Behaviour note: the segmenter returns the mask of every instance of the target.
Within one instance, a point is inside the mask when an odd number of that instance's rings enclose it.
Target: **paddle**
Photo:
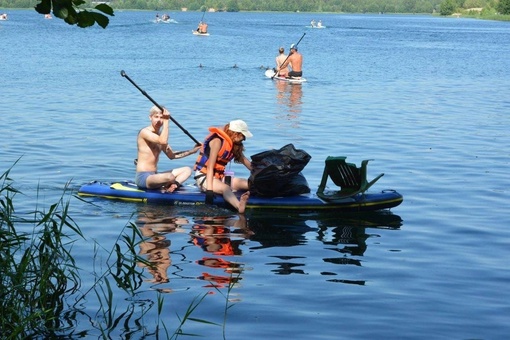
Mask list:
[[[300,42],[304,37],[306,35],[306,31],[299,40],[294,46],[297,47]],[[285,64],[285,63],[290,56],[291,54],[289,53],[288,55],[282,64],[282,65]],[[271,79],[275,79],[273,78],[278,74],[278,70],[271,78]]]
[[[126,74],[124,70],[121,70],[121,76],[124,77],[130,82],[145,96],[155,105],[163,112],[164,109],[142,89]],[[185,129],[171,116],[170,115],[170,119],[188,136],[197,144],[202,144],[198,141]]]
[[[200,33],[203,33],[201,32],[200,31],[200,24],[204,22],[203,21],[207,8],[205,7],[204,6],[204,11],[201,19],[199,23],[199,26],[196,31]]]
[[[202,17],[200,21],[203,22],[203,21],[206,11],[207,8],[204,8],[203,16]]]

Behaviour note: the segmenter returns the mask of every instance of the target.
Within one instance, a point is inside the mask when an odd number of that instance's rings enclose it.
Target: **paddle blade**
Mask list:
[[[274,70],[270,69],[269,69],[265,71],[265,76],[269,78],[275,78],[273,77],[277,74],[276,73]]]

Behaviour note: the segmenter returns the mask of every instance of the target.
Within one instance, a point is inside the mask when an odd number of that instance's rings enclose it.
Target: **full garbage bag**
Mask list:
[[[248,180],[250,193],[257,196],[274,197],[292,196],[311,192],[305,177],[301,172],[308,163],[311,157],[305,150],[296,149],[293,144],[288,144],[278,150],[275,149],[262,152],[251,156],[252,164],[252,168],[250,176]]]

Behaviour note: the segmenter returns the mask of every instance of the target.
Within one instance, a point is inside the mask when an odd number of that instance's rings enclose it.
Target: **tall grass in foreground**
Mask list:
[[[164,300],[162,294],[157,292],[157,302],[142,305],[133,303],[124,310],[118,310],[115,302],[126,298],[116,296],[120,290],[128,294],[131,299],[136,300],[136,291],[143,284],[142,269],[137,268],[136,263],[143,262],[147,266],[152,265],[136,254],[136,247],[142,240],[142,236],[135,224],[130,224],[120,234],[106,261],[106,269],[94,273],[94,284],[83,292],[82,282],[79,269],[72,255],[73,244],[78,240],[86,239],[80,229],[69,214],[69,200],[65,200],[68,184],[58,202],[45,209],[37,208],[24,217],[18,216],[15,210],[14,198],[22,193],[15,189],[9,175],[10,169],[0,176],[0,339],[76,337],[84,337],[88,335],[110,339],[115,333],[133,336],[139,332],[140,337],[153,336],[174,339],[182,335],[196,335],[184,331],[184,324],[188,321],[217,325],[206,320],[193,318],[192,314],[203,301],[207,293],[194,299],[190,304],[182,317],[177,316],[179,323],[173,332],[169,331],[162,318]],[[99,310],[92,315],[86,315],[83,305],[86,300],[92,300],[93,296],[99,302]],[[147,312],[156,305],[157,321],[146,317]],[[78,319],[91,321],[89,327],[78,329]],[[95,264],[97,253],[102,245],[96,244]],[[31,230],[31,232],[19,232],[21,226],[23,230]],[[147,318],[151,325],[145,325]]]
[[[51,205],[47,212],[35,209],[27,218],[16,217],[13,198],[20,193],[12,185],[8,170],[0,176],[1,185],[0,193],[0,307],[2,314],[0,321],[3,337],[16,338],[25,337],[34,334],[47,334],[64,327],[61,321],[61,313],[66,309],[64,300],[66,295],[75,293],[80,287],[80,278],[70,251],[73,242],[63,230],[68,229],[78,236],[82,237],[80,230],[68,214],[68,204],[61,198],[58,203]],[[33,234],[19,233],[16,227],[20,225],[33,226]]]

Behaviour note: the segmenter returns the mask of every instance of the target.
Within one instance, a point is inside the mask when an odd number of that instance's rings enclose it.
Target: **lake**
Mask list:
[[[9,175],[23,195],[17,195],[17,212],[23,214],[56,202],[69,181],[70,214],[85,234],[72,245],[85,292],[116,259],[109,257],[117,243],[124,248],[123,235],[137,243],[138,254],[154,265],[150,270],[143,262],[130,264],[143,272],[133,297],[116,288],[112,311],[117,322],[107,326],[111,338],[141,338],[165,332],[156,325],[164,323],[171,335],[193,300],[205,296],[191,316],[220,325],[187,320],[182,331],[214,339],[250,339],[290,337],[297,339],[363,339],[386,338],[417,339],[498,339],[509,333],[510,302],[508,260],[510,253],[510,149],[510,23],[416,15],[353,15],[305,13],[205,13],[211,36],[201,37],[191,35],[203,13],[169,12],[175,23],[154,23],[156,12],[117,11],[106,29],[72,27],[57,19],[47,20],[32,10],[8,10],[9,20],[0,22],[2,79],[0,100],[1,172],[16,164]],[[326,156],[345,156],[354,164],[370,158],[369,177],[386,173],[370,190],[395,189],[404,196],[404,203],[388,212],[351,215],[297,212],[283,213],[248,212],[245,219],[223,209],[170,207],[74,197],[79,187],[86,182],[133,179],[137,131],[149,124],[148,111],[153,104],[119,73],[123,70],[156,101],[170,109],[174,118],[195,138],[203,141],[209,126],[221,126],[234,119],[245,119],[254,137],[245,143],[247,156],[292,143],[313,157],[303,172],[313,192],[319,184]],[[265,68],[272,67],[279,47],[294,44],[305,34],[298,47],[304,58],[304,85],[286,85],[264,77]],[[69,321],[71,332],[98,339],[108,320],[96,295],[90,293]],[[193,141],[171,123],[169,141],[175,151],[192,148]],[[195,156],[175,160],[161,159],[160,170],[193,165]],[[237,164],[231,166],[237,177],[249,177],[248,171]],[[311,19],[321,20],[326,29],[307,29]],[[143,237],[133,235],[130,226],[138,229]]]

